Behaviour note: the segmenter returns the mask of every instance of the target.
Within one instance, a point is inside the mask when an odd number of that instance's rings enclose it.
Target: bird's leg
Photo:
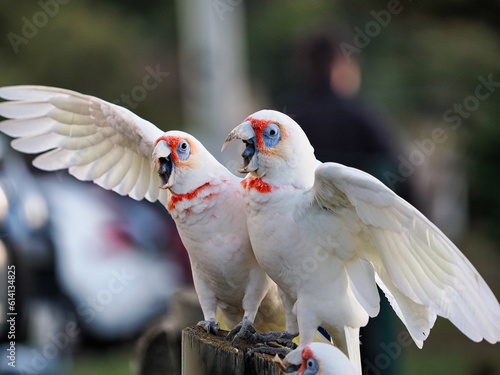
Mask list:
[[[210,287],[205,281],[197,272],[193,272],[193,279],[195,287],[196,292],[200,303],[203,314],[204,320],[197,323],[197,326],[203,327],[208,334],[212,333],[216,335],[218,334],[220,328],[218,323],[215,322],[216,313],[217,307],[217,299],[214,292]]]
[[[281,345],[283,345],[294,350],[297,346],[291,341],[298,335],[299,329],[296,316],[293,311],[295,300],[293,300],[285,293],[278,287],[278,292],[282,301],[285,312],[286,320],[286,331],[282,332],[276,332],[274,331],[262,333],[256,333],[253,335],[253,339],[268,343],[271,342],[275,342]],[[290,333],[295,332],[297,333]]]
[[[212,333],[216,335],[218,334],[219,330],[219,324],[215,322],[215,319],[212,319],[208,320],[204,320],[197,323],[197,326],[199,326],[205,329],[208,334]]]
[[[231,342],[234,346],[234,343],[238,341],[241,337],[246,336],[251,336],[256,334],[256,330],[253,325],[250,319],[246,316],[244,316],[243,320],[234,327],[227,335],[226,339],[228,340],[232,340]]]

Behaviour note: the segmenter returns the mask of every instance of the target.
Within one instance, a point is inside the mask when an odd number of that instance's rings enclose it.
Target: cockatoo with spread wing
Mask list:
[[[302,359],[302,363],[299,371],[299,375],[356,375],[357,373],[355,369],[346,356],[337,347],[323,343],[310,343],[303,348],[301,355]]]
[[[335,344],[347,355],[360,375],[359,329],[380,312],[377,285],[383,290],[396,313],[406,326],[417,346],[421,348],[438,315],[447,318],[472,340],[494,343],[500,340],[500,306],[487,284],[467,259],[447,237],[417,210],[372,176],[359,170],[334,163],[322,163],[315,158],[313,149],[301,127],[289,117],[276,111],[262,110],[250,116],[229,134],[226,143],[237,137],[245,143],[241,172],[249,173],[243,181],[249,235],[257,261],[278,286],[287,315],[287,332],[300,334],[300,346],[285,357],[285,362],[291,365],[300,365],[300,354],[305,345],[312,342],[315,329],[322,325],[330,334]]]
[[[225,323],[231,328],[243,321],[255,324],[257,331],[283,330],[285,318],[276,286],[261,269],[253,254],[248,236],[239,179],[218,162],[195,138],[185,132],[171,131],[166,133],[124,108],[93,97],[58,88],[35,86],[0,87],[0,97],[13,101],[0,103],[0,115],[10,119],[0,123],[0,130],[16,139],[12,141],[12,148],[25,153],[42,153],[33,162],[36,167],[48,171],[68,169],[70,174],[81,180],[91,180],[102,187],[139,200],[145,198],[152,202],[159,201],[168,209],[176,224],[182,240],[189,254],[195,287],[203,310],[205,320],[198,323],[210,331],[217,332],[216,307],[220,307]],[[240,329],[246,329],[249,324],[239,324]]]

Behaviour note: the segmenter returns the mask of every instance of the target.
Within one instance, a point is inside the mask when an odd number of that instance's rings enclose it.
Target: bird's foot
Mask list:
[[[245,336],[247,337],[251,337],[256,334],[256,330],[253,325],[251,321],[245,316],[242,321],[235,326],[227,335],[226,339],[228,340],[232,340],[231,342],[234,346],[234,343],[238,341],[240,338]]]
[[[220,328],[218,323],[215,323],[215,320],[211,319],[212,320],[204,320],[197,323],[197,326],[199,326],[205,329],[208,334],[212,333],[215,335],[217,335],[219,331]]]
[[[275,364],[282,372],[287,373],[296,373],[299,369],[301,365],[301,363],[297,364],[295,364],[287,360],[292,352],[295,352],[295,350],[292,351],[290,351],[284,359],[280,358],[277,354],[274,358],[273,361]]]
[[[285,357],[291,350],[291,349],[284,347],[280,346],[276,346],[271,344],[258,343],[251,349],[245,354],[245,358],[250,358],[256,353],[262,353],[272,355],[279,355]]]
[[[292,349],[296,349],[297,345],[292,341],[299,334],[294,334],[284,331],[271,331],[269,332],[259,333],[255,332],[252,336],[252,339],[260,341],[267,343],[271,342],[275,342],[288,348]]]

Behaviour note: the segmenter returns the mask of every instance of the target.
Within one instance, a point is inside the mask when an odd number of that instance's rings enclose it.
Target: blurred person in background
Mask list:
[[[332,161],[363,170],[384,181],[387,171],[397,173],[397,156],[400,152],[396,137],[387,120],[357,95],[361,84],[361,76],[360,65],[356,54],[344,54],[341,47],[342,41],[349,39],[338,32],[332,33],[324,32],[307,37],[299,48],[299,59],[303,80],[296,91],[287,95],[283,104],[287,111],[303,128],[314,147],[317,159],[324,162]],[[407,184],[399,184],[404,185],[398,193],[408,199],[409,190]]]
[[[386,179],[388,172],[398,175],[397,166],[397,158],[399,147],[397,140],[386,120],[366,103],[357,96],[361,83],[360,65],[356,54],[348,55],[344,54],[341,47],[343,40],[349,40],[340,33],[321,32],[307,37],[299,48],[299,60],[303,79],[298,90],[288,95],[278,108],[284,108],[293,119],[302,127],[314,148],[317,159],[324,162],[332,161],[360,169],[377,177],[392,188]],[[396,341],[396,336],[392,324],[394,315],[385,297],[381,296],[381,312],[375,319],[371,319],[366,327],[362,328],[360,333],[363,374],[380,373],[380,360],[377,356],[385,354],[381,346]],[[405,182],[397,185],[397,193],[411,202],[409,182]],[[384,363],[383,374],[397,374],[395,363],[393,359],[389,364]]]

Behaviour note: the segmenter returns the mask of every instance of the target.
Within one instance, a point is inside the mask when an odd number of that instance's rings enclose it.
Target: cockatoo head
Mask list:
[[[242,154],[243,164],[238,173],[250,173],[256,177],[266,177],[276,182],[289,183],[291,178],[299,173],[303,178],[303,173],[309,174],[313,173],[316,166],[316,160],[314,156],[314,151],[305,134],[298,124],[288,116],[280,112],[272,110],[261,110],[251,115],[241,124],[231,131],[224,144],[223,149],[227,143],[234,139],[241,139],[246,147]]]
[[[304,375],[357,375],[356,371],[346,356],[337,348],[328,344],[315,342],[307,345],[302,351],[302,364],[299,370],[299,374]]]
[[[153,165],[158,165],[158,172],[161,182],[160,188],[164,189],[168,189],[177,194],[183,194],[193,190],[206,183],[219,171],[224,168],[205,148],[196,138],[187,133],[179,131],[170,131],[157,139],[152,155]]]

